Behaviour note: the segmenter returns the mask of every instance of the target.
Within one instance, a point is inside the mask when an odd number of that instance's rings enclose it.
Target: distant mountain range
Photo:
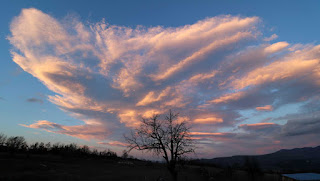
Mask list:
[[[224,157],[209,159],[203,159],[197,161],[208,164],[213,164],[224,167],[229,166],[234,166],[239,167],[243,166],[247,157],[248,157],[257,161],[263,170],[284,171],[294,171],[298,172],[309,171],[320,171],[320,146],[315,147],[310,147],[290,149],[283,149],[279,151],[273,153],[262,155],[254,155],[256,156],[245,155],[228,157]]]

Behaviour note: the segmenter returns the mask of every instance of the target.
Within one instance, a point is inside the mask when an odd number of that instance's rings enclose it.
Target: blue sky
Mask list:
[[[199,151],[200,156],[208,157],[233,155],[240,152],[246,154],[266,153],[285,147],[314,146],[320,144],[319,136],[311,130],[297,138],[282,136],[293,134],[297,125],[308,122],[319,126],[319,121],[314,120],[318,114],[316,73],[318,64],[318,50],[320,26],[318,22],[320,15],[320,1],[204,1],[200,3],[195,1],[66,1],[1,1],[0,16],[0,120],[1,126],[0,131],[8,135],[21,135],[26,137],[28,141],[74,142],[104,148],[108,147],[120,152],[123,148],[121,135],[133,127],[139,116],[147,115],[147,103],[156,113],[163,113],[164,109],[172,108],[178,111],[195,126],[194,132],[208,133],[206,137],[198,138],[205,143],[212,140],[212,145],[203,144],[203,150]],[[52,46],[44,47],[48,54],[32,49],[38,45],[33,43],[38,37],[30,38],[28,33],[21,32],[21,26],[27,32],[31,25],[25,22],[28,17],[44,19],[50,25],[56,22],[69,33],[80,24],[84,27],[75,41],[63,37],[63,41],[73,45],[80,44],[85,40],[80,38],[80,34],[92,36],[84,47],[97,46],[98,40],[93,38],[96,33],[104,34],[103,40],[108,40],[109,30],[120,36],[112,37],[127,46],[130,38],[134,37],[139,40],[134,46],[142,46],[137,50],[127,50],[117,44],[114,53],[103,49],[112,47],[115,43],[98,48],[99,53],[118,56],[113,61],[123,61],[109,70],[107,63],[103,63],[103,56],[91,55],[84,57],[88,50],[81,48],[75,53],[63,53],[57,54],[51,50]],[[82,95],[74,95],[64,89],[68,88],[75,91],[76,87],[66,87],[55,80],[60,80],[56,73],[49,78],[37,73],[41,60],[32,60],[27,64],[21,59],[14,61],[10,50],[25,57],[27,53],[43,56],[44,60],[47,55],[60,58],[66,58],[65,62],[83,69],[83,65],[75,63],[80,58],[84,65],[89,67],[90,71],[75,75],[75,70],[58,67],[59,71],[68,72],[74,76],[68,83],[85,89]],[[169,72],[167,78],[155,73],[171,61],[185,58],[181,53],[197,52],[205,44],[200,35],[207,32],[211,41],[226,41],[227,45],[209,49],[205,58],[195,58],[194,62],[203,61],[203,64],[192,63],[194,69],[183,68],[173,75]],[[234,36],[233,32],[222,34],[210,34],[210,28],[206,29],[201,23],[214,27],[213,22],[220,24],[236,21],[235,26],[241,26],[241,21],[249,23],[238,29],[240,33],[249,32],[250,36],[244,35],[229,45],[226,38]],[[186,40],[186,48],[183,41],[170,42],[168,37],[181,35],[192,28],[185,25],[196,27],[200,30],[195,36],[195,40]],[[139,41],[156,35],[153,31],[167,35],[168,41],[144,44]],[[207,83],[184,84],[191,77],[197,75],[204,76],[205,72],[212,79]],[[124,65],[135,79],[129,81],[136,81],[135,85],[123,84],[128,80],[121,76],[118,67]],[[270,69],[275,71],[270,79],[262,79],[255,82],[252,76],[268,74]],[[130,59],[129,55],[145,59],[147,67],[138,67],[136,60]],[[72,99],[77,109],[61,104],[67,99]],[[141,24],[143,32],[136,32],[126,37],[123,31],[136,31]],[[235,64],[234,70],[228,73],[226,62]],[[102,62],[104,67],[98,72],[94,61]],[[258,137],[258,140],[241,140],[243,134],[250,137]],[[108,102],[119,105],[131,105],[120,110],[120,106],[112,107]],[[170,100],[181,100],[180,104],[165,104]],[[290,61],[293,56],[297,61],[282,65],[276,63]],[[107,76],[103,69],[114,74],[117,78]],[[244,63],[250,57],[258,57],[248,64]],[[233,147],[235,151],[224,152],[225,147]],[[10,27],[14,17],[18,17],[19,21]],[[260,57],[263,48],[266,53],[269,46],[268,55]],[[25,41],[31,41],[23,48],[18,46]],[[96,129],[95,124],[101,124],[105,130]],[[164,48],[155,48],[161,43],[169,46]],[[226,101],[226,95],[238,98]],[[218,132],[224,135],[219,138],[212,134]],[[46,22],[42,22],[34,28],[41,28]],[[83,110],[87,106],[93,106],[91,110]],[[236,140],[246,146],[235,145]],[[112,95],[120,99],[114,102]],[[23,9],[28,9],[24,14],[20,14]],[[237,76],[238,80],[232,78],[233,73]],[[302,140],[293,144],[293,139]],[[149,59],[157,63],[148,64]],[[256,65],[259,60],[266,63]],[[226,86],[218,88],[224,81]],[[311,109],[313,116],[307,117]],[[63,97],[54,99],[55,94]],[[149,79],[142,76],[149,73]],[[268,140],[267,146],[260,146]],[[152,86],[157,87],[159,91],[153,90]],[[242,68],[251,65],[252,69]],[[107,28],[114,25],[117,29]],[[12,37],[11,43],[6,37]],[[102,86],[111,83],[108,88]],[[44,40],[45,44],[53,42]],[[100,29],[102,25],[108,29]],[[150,29],[161,26],[156,30]],[[315,75],[308,75],[313,71]],[[105,131],[107,135],[100,135]],[[145,88],[134,87],[139,85]],[[180,94],[185,97],[176,97]],[[253,149],[246,150],[248,146]],[[19,36],[12,35],[16,32]]]

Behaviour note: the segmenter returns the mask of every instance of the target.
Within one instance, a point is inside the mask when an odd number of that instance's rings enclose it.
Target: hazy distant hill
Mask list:
[[[320,146],[316,147],[310,147],[290,149],[291,150],[285,149],[281,150],[273,153],[262,155],[251,156],[247,155],[227,157],[223,157],[210,159],[203,159],[199,162],[206,163],[210,163],[222,166],[230,166],[235,165],[240,166],[244,165],[245,160],[248,156],[258,161],[261,168],[266,170],[297,171],[320,171]]]

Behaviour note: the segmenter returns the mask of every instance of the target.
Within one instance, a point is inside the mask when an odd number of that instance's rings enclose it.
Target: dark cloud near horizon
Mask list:
[[[315,134],[320,135],[320,117],[315,117],[317,118],[309,118],[293,120],[289,120],[283,127],[282,130],[281,135],[286,136],[300,136],[308,134]]]
[[[272,123],[244,124],[238,127],[237,132],[221,133],[209,133],[197,135],[191,135],[198,141],[198,145],[206,149],[212,149],[214,152],[203,154],[207,157],[215,157],[227,155],[229,156],[236,155],[264,154],[280,150],[281,149],[302,147],[309,146],[319,146],[320,142],[319,138],[320,134],[320,118],[308,117],[310,118],[304,118],[292,120],[289,120],[286,124],[282,125]]]
[[[32,103],[38,103],[43,104],[44,101],[41,99],[36,98],[32,97],[34,98],[29,98],[25,101]]]

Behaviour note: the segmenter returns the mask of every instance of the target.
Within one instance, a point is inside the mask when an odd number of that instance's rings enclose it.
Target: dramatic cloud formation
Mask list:
[[[52,122],[41,120],[25,127],[35,128],[88,140],[93,139],[109,146],[124,146],[122,135],[138,125],[141,118],[164,113],[169,109],[179,112],[192,126],[192,135],[204,149],[199,152],[204,156],[212,156],[257,153],[265,153],[283,147],[293,147],[320,144],[320,139],[309,139],[318,133],[313,131],[312,127],[319,127],[319,118],[306,118],[295,121],[278,117],[292,113],[284,107],[293,104],[310,105],[319,93],[320,79],[320,45],[291,44],[284,42],[267,43],[279,37],[274,34],[270,37],[263,37],[260,29],[261,20],[257,17],[244,17],[227,15],[204,19],[193,24],[180,27],[148,27],[138,26],[134,28],[107,24],[103,21],[91,24],[85,24],[75,19],[70,18],[59,20],[36,9],[23,9],[20,15],[14,18],[11,24],[11,34],[8,39],[13,46],[12,53],[13,61],[25,71],[37,78],[56,95],[47,97],[51,102],[78,119],[83,120],[83,125],[67,126],[58,124],[59,120]],[[286,111],[272,115],[268,122],[263,121],[267,116],[281,108]],[[247,111],[255,112],[257,119],[253,120],[243,113]],[[307,115],[306,110],[301,108],[297,114]],[[294,141],[287,139],[294,135]],[[273,123],[277,120],[282,120],[278,123]]]

